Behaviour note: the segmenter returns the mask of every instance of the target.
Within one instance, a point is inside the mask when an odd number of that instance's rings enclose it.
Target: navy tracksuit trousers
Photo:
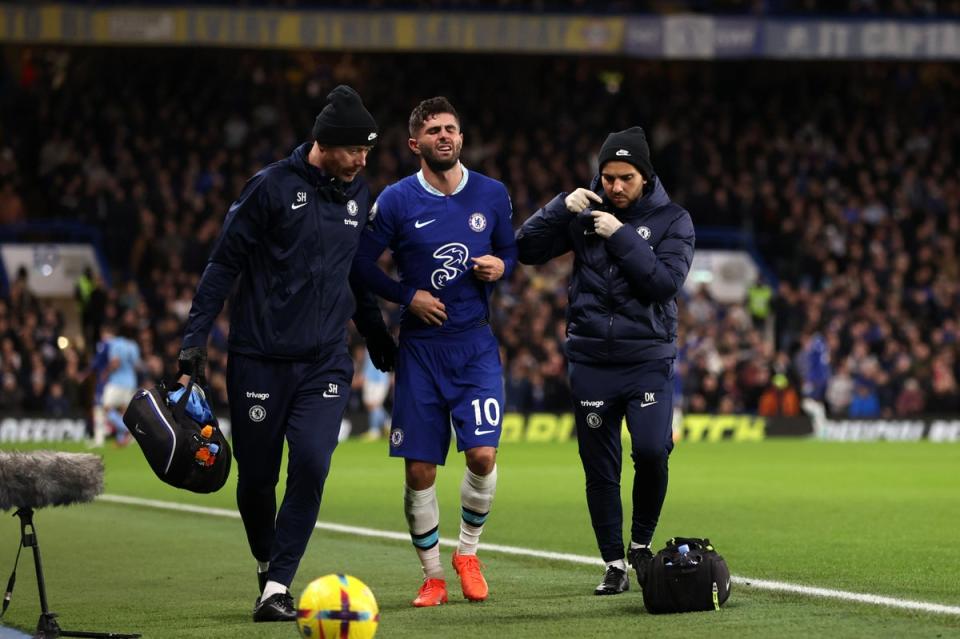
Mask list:
[[[654,533],[666,493],[668,477],[668,457],[673,447],[672,432],[673,398],[673,360],[655,360],[638,364],[619,364],[599,366],[573,362],[569,363],[569,376],[574,404],[579,451],[585,474],[587,503],[600,552],[605,562],[624,558],[623,519],[620,489],[622,451],[621,440],[621,425],[625,415],[631,442],[631,454],[634,466],[632,540],[649,545]]]
[[[338,439],[342,417],[347,405],[353,373],[353,362],[345,352],[322,362],[304,362],[258,359],[230,352],[227,371],[227,384],[230,407],[233,449],[238,471],[237,502],[253,556],[259,561],[270,561],[268,579],[290,586],[316,523],[325,480]],[[286,488],[281,506],[277,513],[275,490],[281,466],[284,438],[289,448]]]

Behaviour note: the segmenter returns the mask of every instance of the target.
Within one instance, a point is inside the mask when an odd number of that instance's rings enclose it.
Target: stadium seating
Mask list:
[[[6,225],[48,218],[67,218],[101,229],[113,285],[104,289],[102,316],[108,322],[130,309],[136,317],[148,377],[172,376],[183,321],[196,283],[227,207],[248,176],[304,139],[328,89],[341,81],[357,86],[384,131],[367,170],[375,192],[415,168],[406,146],[405,117],[419,99],[445,93],[460,109],[466,134],[464,163],[508,184],[518,224],[559,191],[589,183],[595,154],[606,132],[641,123],[651,139],[654,166],[674,199],[690,209],[697,227],[729,226],[751,236],[773,272],[772,332],[755,322],[743,304],[720,304],[702,290],[681,299],[681,355],[678,369],[683,409],[721,413],[756,413],[762,401],[786,389],[825,402],[832,416],[891,416],[960,413],[960,263],[956,243],[960,233],[960,124],[960,68],[949,64],[733,62],[659,64],[632,60],[481,56],[344,55],[291,52],[131,50],[32,48],[0,71],[0,222]],[[568,410],[562,345],[568,261],[561,260],[541,269],[520,268],[495,298],[492,323],[502,339],[509,411]],[[89,347],[57,346],[64,319],[13,280],[0,304],[0,411],[62,414],[89,404]],[[224,405],[226,320],[214,330],[210,362],[215,401]],[[747,91],[740,80],[748,63],[755,81]],[[812,3],[759,3],[802,9]],[[510,64],[509,76],[484,72]]]

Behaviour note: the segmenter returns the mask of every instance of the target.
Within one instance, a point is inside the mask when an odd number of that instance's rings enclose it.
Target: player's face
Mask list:
[[[372,147],[366,146],[348,146],[346,147],[322,147],[323,154],[321,160],[322,169],[327,174],[335,177],[345,182],[351,182],[366,165],[366,158]]]
[[[627,208],[641,196],[645,181],[634,165],[621,161],[610,161],[605,164],[600,175],[603,188],[609,200],[618,208]]]
[[[419,155],[432,170],[439,172],[451,169],[458,163],[463,142],[463,136],[457,120],[452,114],[441,113],[428,118],[425,122],[417,137],[409,139],[409,145],[415,154]]]

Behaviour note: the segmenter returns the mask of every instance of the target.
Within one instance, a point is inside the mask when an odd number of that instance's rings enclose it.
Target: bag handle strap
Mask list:
[[[672,550],[674,550],[680,546],[685,545],[689,546],[691,550],[695,549],[714,550],[708,538],[699,538],[673,537],[666,542],[667,547]]]
[[[194,378],[190,376],[184,389],[184,392],[173,407],[173,413],[175,420],[180,424],[185,416],[187,403],[194,386],[195,385]]]
[[[182,421],[186,414],[186,407],[195,386],[199,389],[203,399],[209,406],[209,402],[202,386],[198,384],[193,376],[188,376],[188,380],[183,393],[172,408],[172,412],[175,419],[178,423],[183,423]],[[221,432],[218,422],[215,415],[209,424],[213,428],[214,432]],[[202,427],[208,424],[201,424]],[[213,412],[211,405],[210,411]]]

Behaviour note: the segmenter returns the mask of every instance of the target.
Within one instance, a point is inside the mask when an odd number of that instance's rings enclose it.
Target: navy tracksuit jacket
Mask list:
[[[270,561],[269,579],[290,585],[316,521],[323,487],[348,399],[353,370],[345,339],[347,322],[352,316],[363,335],[384,324],[374,298],[366,293],[356,295],[360,308],[355,313],[355,297],[349,282],[351,264],[371,206],[370,190],[361,175],[345,184],[323,174],[306,160],[313,143],[305,143],[287,158],[263,168],[247,182],[239,198],[230,208],[195,295],[185,331],[183,347],[206,346],[210,328],[232,289],[227,380],[234,451],[238,464],[237,500],[253,555],[260,561]],[[278,481],[284,438],[290,449],[285,496],[278,514],[274,489]]]
[[[520,263],[540,264],[572,250],[575,258],[569,290],[566,351],[575,413],[580,454],[585,472],[588,505],[600,552],[606,562],[624,557],[620,493],[621,453],[620,432],[624,415],[631,436],[634,467],[632,539],[639,543],[650,543],[666,493],[668,456],[672,448],[672,389],[673,361],[676,355],[677,307],[675,299],[689,272],[694,248],[694,228],[688,212],[672,202],[656,176],[645,188],[645,194],[625,210],[618,210],[606,199],[596,209],[615,213],[624,225],[607,240],[592,232],[592,218],[570,214],[564,203],[567,193],[560,194],[525,222],[517,234]],[[596,177],[591,187],[601,197],[605,196]]]

